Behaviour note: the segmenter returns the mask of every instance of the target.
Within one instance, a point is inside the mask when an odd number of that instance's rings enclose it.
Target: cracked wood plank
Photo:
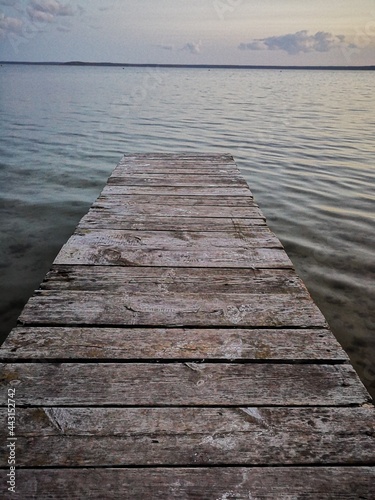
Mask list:
[[[112,173],[110,177],[126,177],[133,174],[137,174],[178,175],[178,176],[185,175],[189,176],[196,175],[197,177],[210,176],[223,176],[227,177],[232,175],[236,176],[240,176],[241,174],[240,170],[234,164],[228,163],[215,163],[202,165],[198,163],[188,162],[174,162],[171,164],[168,162],[143,161],[145,162],[128,163],[119,163]]]
[[[370,397],[351,365],[289,364],[190,363],[97,363],[24,363],[2,364],[0,370],[0,381],[4,391],[11,384],[16,386],[18,408],[25,405],[42,406],[93,406],[104,405],[171,406],[184,405],[220,406],[235,405],[245,406],[270,405],[338,406],[357,405],[367,403]]]
[[[75,290],[116,292],[168,294],[189,293],[193,294],[202,293],[209,295],[221,293],[230,294],[300,293],[304,296],[308,296],[308,292],[303,282],[293,269],[267,269],[205,268],[204,271],[200,268],[166,267],[124,267],[102,266],[53,265],[40,286],[43,290]],[[204,281],[201,273],[204,272]]]
[[[222,175],[240,175],[240,171],[236,164],[232,161],[226,162],[221,161],[217,162],[187,161],[179,160],[181,161],[139,160],[135,160],[131,161],[121,160],[112,173],[112,176],[119,177],[133,173],[145,174],[143,173],[161,174],[196,175],[200,176],[209,175],[213,175],[217,176]]]
[[[24,325],[79,325],[160,326],[237,326],[260,327],[326,327],[325,319],[310,297],[299,293],[280,294],[276,293],[262,294],[218,294],[214,295],[181,293],[177,294],[160,293],[156,295],[152,293],[111,293],[75,291],[40,290],[36,292],[29,300],[21,314],[19,320]]]
[[[166,206],[166,205],[189,206],[212,206],[220,208],[221,207],[259,207],[252,197],[248,196],[238,196],[234,197],[230,196],[187,196],[159,195],[152,198],[152,204]],[[100,195],[97,199],[93,206],[98,202],[102,202],[102,201],[115,204],[128,203],[133,203],[139,205],[150,203],[150,197],[143,195],[137,195],[113,195],[112,196]]]
[[[157,204],[153,201],[146,203],[136,204],[131,198],[128,200],[119,200],[118,199],[109,201],[101,199],[94,203],[87,215],[92,218],[96,216],[98,218],[103,217],[104,221],[109,216],[124,217],[138,215],[148,215],[160,217],[181,217],[222,218],[248,218],[253,219],[257,218],[266,219],[258,207],[235,207],[200,205],[193,206],[182,203],[179,205],[167,205]]]
[[[348,357],[330,331],[326,329],[267,330],[263,329],[212,329],[122,328],[32,327],[26,328],[18,327],[13,330],[0,349],[0,359],[9,361],[20,360],[72,360],[76,359],[99,360],[177,360],[182,359],[205,360],[215,359],[226,362],[230,360],[263,361],[279,361],[288,362],[295,361],[314,362],[348,362]]]
[[[224,232],[249,228],[266,227],[265,219],[261,218],[214,218],[192,217],[161,217],[140,215],[126,216],[126,218],[118,217],[107,218],[106,220],[96,217],[92,217],[87,215],[81,219],[77,229],[101,229],[124,230],[131,230],[154,231],[160,230],[171,231],[203,231],[207,233],[212,231],[217,232],[217,231]]]
[[[133,266],[202,267],[233,267],[290,268],[294,266],[276,238],[270,232],[263,233],[263,242],[251,237],[245,230],[232,233],[232,237],[228,237],[223,233],[205,233],[182,231],[163,232],[159,231],[148,232],[144,231],[140,233],[136,232],[101,229],[89,229],[79,228],[62,248],[53,264],[118,265]]]
[[[195,499],[208,500],[216,499],[223,500],[234,498],[241,500],[257,499],[270,500],[291,498],[309,500],[325,499],[336,500],[351,500],[356,499],[373,500],[375,473],[375,467],[303,467],[263,467],[173,468],[132,468],[36,470],[17,469],[17,491],[8,498],[19,500],[27,498],[31,500],[50,500],[52,495],[55,500],[90,498],[92,500],[102,500],[107,497],[116,500],[122,500],[128,492],[135,499],[160,500],[172,499],[185,500]],[[2,484],[6,483],[6,470],[1,470],[0,477]]]
[[[203,187],[212,188],[226,186],[230,188],[233,187],[242,187],[246,188],[247,184],[242,175],[201,175],[175,174],[173,173],[159,174],[148,173],[144,174],[128,173],[130,174],[119,177],[111,175],[107,181],[108,185],[143,186],[157,186],[180,187]]]
[[[18,467],[32,466],[36,467],[55,466],[66,467],[148,465],[198,466],[243,464],[248,465],[337,465],[372,465],[375,459],[374,436],[374,408],[246,408],[57,408],[46,407],[42,408],[18,409],[17,422],[17,445]],[[6,466],[6,454],[0,457],[0,466]],[[1,419],[6,419],[6,409],[0,409]],[[2,429],[1,434],[2,442],[6,442],[6,433]]]
[[[234,227],[231,231],[223,232],[177,231],[136,231],[102,230],[80,229],[75,232],[64,246],[80,247],[121,246],[124,250],[129,248],[152,249],[176,249],[183,248],[195,250],[201,248],[209,250],[223,248],[227,249],[266,248],[283,248],[277,237],[266,227],[258,227],[260,228],[235,230]]]
[[[177,186],[165,185],[155,186],[112,184],[107,184],[102,191],[102,195],[130,195],[132,194],[154,196],[158,195],[201,196],[238,196],[242,197],[247,196],[251,197],[251,190],[245,185],[236,187],[232,186],[225,186],[221,187],[217,186],[203,186],[198,184],[195,186]]]
[[[124,154],[120,162],[129,161],[143,161],[144,159],[151,160],[160,160],[165,161],[168,163],[175,161],[188,161],[211,164],[213,162],[234,162],[233,155],[226,153],[200,153],[192,152],[170,153],[156,153],[148,153]]]

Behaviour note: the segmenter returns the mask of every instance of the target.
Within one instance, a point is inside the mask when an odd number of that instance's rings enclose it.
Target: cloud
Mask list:
[[[198,43],[192,42],[187,43],[179,50],[183,51],[187,51],[191,53],[192,54],[199,54],[201,51],[202,46],[202,42],[201,41],[197,42]]]
[[[280,36],[275,36],[259,39],[255,39],[247,43],[241,43],[238,49],[245,50],[282,50],[291,55],[295,55],[299,53],[318,52],[328,52],[333,49],[342,47],[353,48],[357,47],[353,44],[349,44],[345,39],[345,35],[335,35],[331,33],[320,31],[311,36],[306,29],[292,34],[288,34]]]
[[[27,8],[27,12],[29,17],[32,21],[44,23],[52,23],[57,16],[73,16],[74,14],[73,8],[67,4],[65,5],[56,0],[32,0]]]
[[[0,5],[9,6],[14,6],[16,4],[17,0],[0,0]]]
[[[16,34],[22,34],[23,24],[22,20],[16,18],[10,17],[5,16],[4,14],[0,13],[0,38],[4,38],[6,35],[11,33]]]

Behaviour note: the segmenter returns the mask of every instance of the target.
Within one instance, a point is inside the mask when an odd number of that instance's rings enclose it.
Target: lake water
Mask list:
[[[0,294],[1,333],[4,340],[33,290],[38,287],[60,248],[99,193],[123,153],[142,152],[228,152],[234,156],[272,228],[283,243],[297,270],[371,393],[375,397],[375,287],[374,283],[375,125],[374,72],[353,71],[310,71],[116,68],[3,65],[0,69],[0,264],[1,271]]]

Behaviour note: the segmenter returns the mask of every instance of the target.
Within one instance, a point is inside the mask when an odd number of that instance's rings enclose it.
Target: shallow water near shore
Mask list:
[[[375,396],[375,321],[374,248],[375,164],[374,160],[375,102],[373,98],[373,72],[347,71],[288,71],[266,70],[115,68],[3,65],[0,69],[0,269],[0,331],[2,341],[13,326],[24,304],[43,278],[57,253],[100,192],[123,153],[152,152],[225,152],[233,155],[271,227],[283,243],[296,268],[370,392]]]

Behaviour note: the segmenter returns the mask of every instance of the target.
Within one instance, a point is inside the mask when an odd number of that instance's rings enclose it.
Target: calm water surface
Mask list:
[[[272,228],[284,244],[290,257],[369,390],[375,395],[375,289],[374,228],[375,184],[374,137],[375,127],[374,72],[240,70],[210,70],[5,66],[0,67],[0,307],[2,340],[9,332],[27,299],[42,280],[58,251],[101,190],[123,152],[229,152],[234,156]]]

